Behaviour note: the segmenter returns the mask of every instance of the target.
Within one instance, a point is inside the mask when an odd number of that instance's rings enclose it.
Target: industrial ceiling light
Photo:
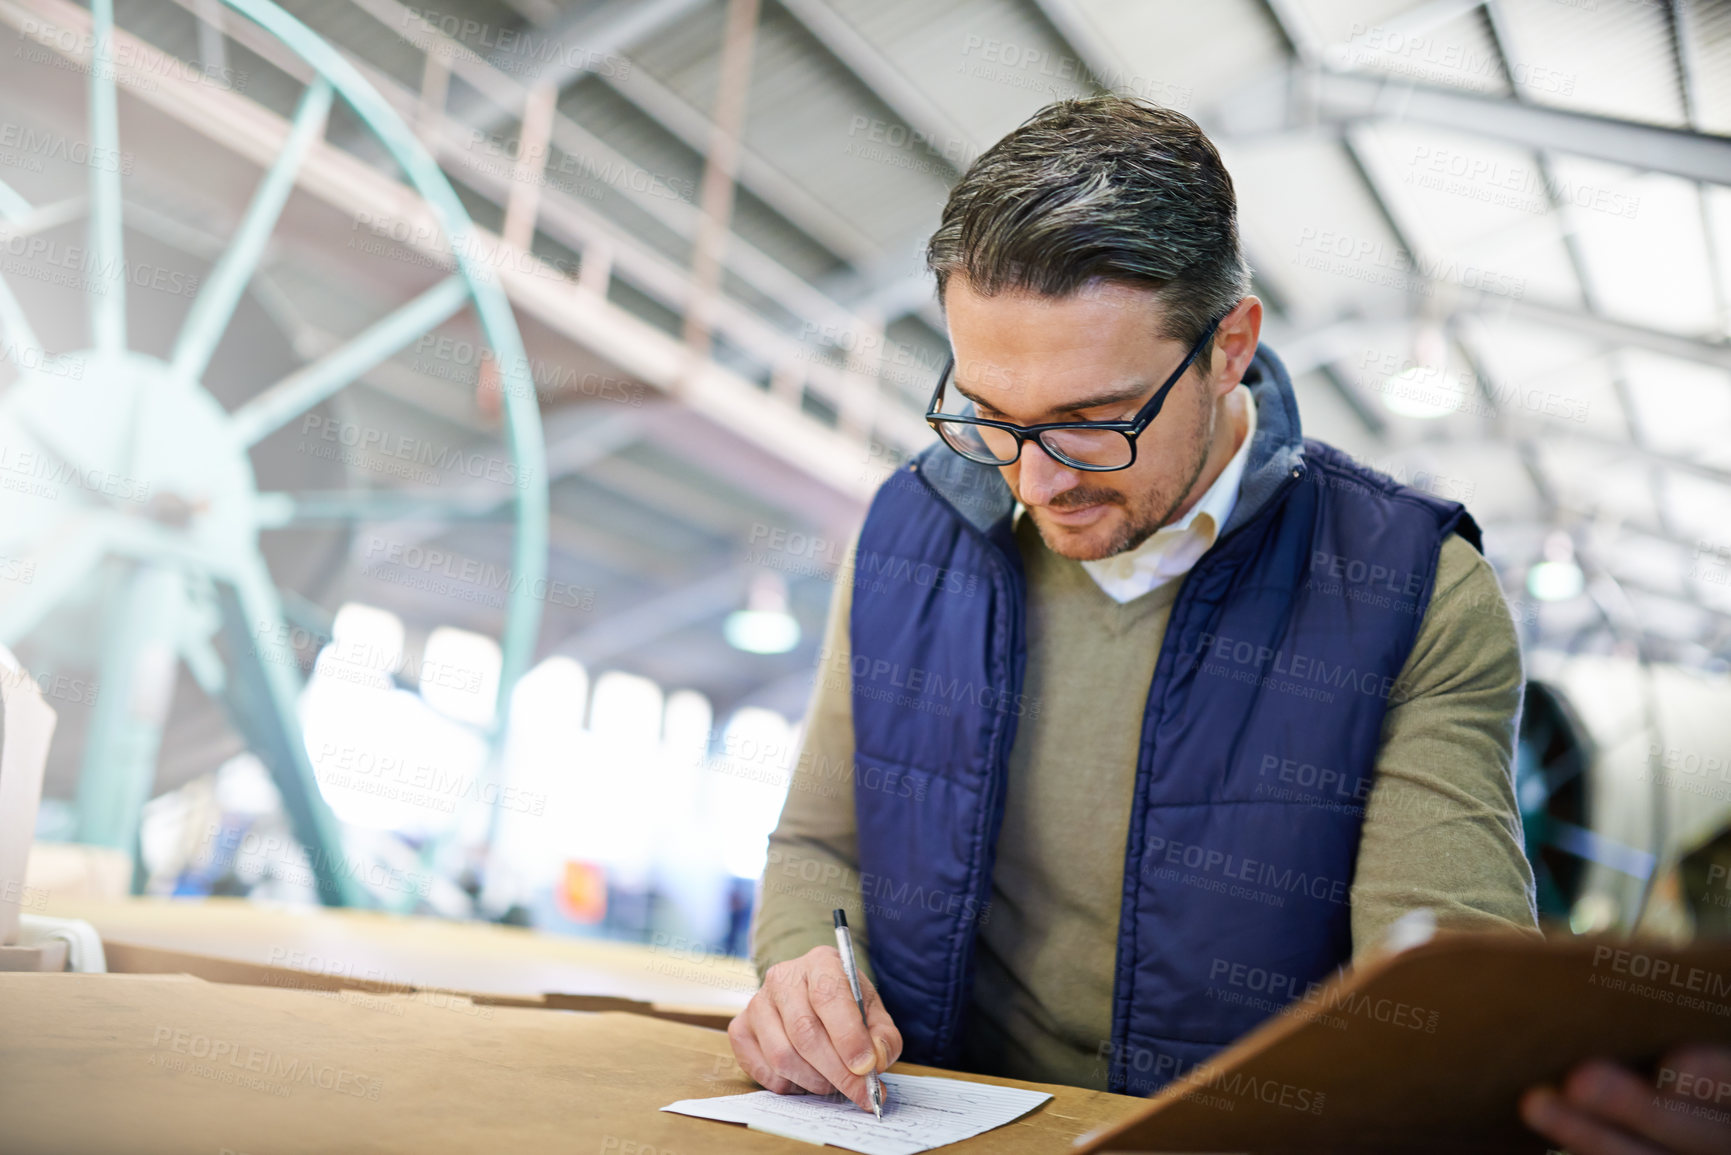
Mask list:
[[[1572,541],[1566,532],[1559,530],[1548,534],[1544,546],[1544,558],[1530,567],[1527,576],[1527,588],[1530,595],[1539,600],[1552,602],[1569,600],[1580,595],[1585,587],[1584,574],[1575,558]]]
[[[801,634],[798,622],[788,610],[788,592],[784,579],[772,572],[762,572],[752,579],[745,609],[730,613],[724,621],[723,633],[727,641],[735,648],[749,653],[776,654],[789,652],[798,644]]]
[[[1449,378],[1447,338],[1441,326],[1432,321],[1418,326],[1414,336],[1412,356],[1402,370],[1384,379],[1379,390],[1385,408],[1396,415],[1419,419],[1434,419],[1459,411],[1464,403],[1464,392]]]

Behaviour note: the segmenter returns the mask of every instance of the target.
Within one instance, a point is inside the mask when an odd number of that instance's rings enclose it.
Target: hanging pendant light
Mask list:
[[[797,619],[788,611],[788,588],[781,576],[772,572],[761,572],[753,578],[749,589],[746,608],[730,613],[724,621],[723,634],[731,646],[745,652],[759,654],[777,654],[789,652],[799,643],[801,632]]]
[[[1546,536],[1543,559],[1530,567],[1527,576],[1528,593],[1537,600],[1553,602],[1569,600],[1580,595],[1585,589],[1584,575],[1576,559],[1572,541],[1566,531],[1556,530]]]

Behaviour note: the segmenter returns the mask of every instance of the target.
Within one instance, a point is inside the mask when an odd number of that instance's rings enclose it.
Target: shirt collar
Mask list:
[[[1246,423],[1240,443],[1224,469],[1185,515],[1159,530],[1134,549],[1110,557],[1080,563],[1099,586],[1113,599],[1123,603],[1183,575],[1210,549],[1229,520],[1235,506],[1257,428],[1257,405],[1249,390],[1244,388]]]
[[[1204,531],[1211,545],[1228,521],[1237,502],[1240,485],[1246,468],[1257,425],[1257,406],[1248,389],[1241,385],[1236,388],[1244,391],[1244,405],[1246,424],[1242,440],[1225,468],[1191,510],[1170,528],[1184,529],[1206,517],[1210,523]]]

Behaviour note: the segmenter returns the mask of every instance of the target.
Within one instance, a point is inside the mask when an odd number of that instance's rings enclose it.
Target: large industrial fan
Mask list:
[[[1538,914],[1553,922],[1566,922],[1581,894],[1590,857],[1589,769],[1595,757],[1591,741],[1562,693],[1535,679],[1526,684],[1515,756],[1516,793],[1522,817],[1526,852],[1534,873]]]
[[[88,75],[88,198],[37,205],[0,178],[0,243],[25,263],[41,254],[21,241],[87,217],[87,251],[80,263],[89,337],[83,347],[46,347],[38,337],[33,297],[0,278],[0,333],[18,373],[0,401],[0,524],[0,555],[28,580],[0,580],[0,644],[31,646],[47,666],[95,670],[76,803],[76,840],[134,852],[142,807],[152,791],[165,721],[182,664],[269,770],[327,903],[365,903],[368,892],[344,863],[339,825],[320,794],[296,716],[302,673],[266,547],[270,536],[305,525],[365,519],[440,497],[398,486],[357,491],[261,492],[255,462],[259,443],[470,307],[502,393],[504,430],[516,477],[497,504],[514,512],[513,577],[505,609],[494,739],[504,724],[508,699],[532,652],[545,565],[547,488],[536,394],[512,312],[491,265],[477,257],[476,231],[446,177],[392,109],[342,55],[269,0],[223,0],[226,5],[276,38],[307,66],[311,77],[288,124],[274,120],[280,141],[226,247],[202,277],[165,356],[143,354],[129,338],[129,296],[141,291],[124,249],[125,179],[116,87],[153,99],[174,77],[140,76],[138,55],[117,53],[112,0],[93,0],[89,11],[55,0],[0,5],[26,45]],[[260,379],[248,397],[226,405],[205,385],[206,374],[309,159],[321,150],[330,113],[338,100],[399,167],[404,204],[431,217],[444,259],[427,263],[419,293],[281,379]]]

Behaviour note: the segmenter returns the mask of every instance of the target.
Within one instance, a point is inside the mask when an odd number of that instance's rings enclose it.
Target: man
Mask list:
[[[955,186],[928,249],[955,356],[934,396],[934,424],[944,437],[881,487],[837,586],[803,747],[763,880],[753,948],[764,986],[729,1029],[741,1067],[772,1091],[842,1092],[865,1106],[865,1075],[897,1059],[1143,1095],[1192,1067],[1379,942],[1401,915],[1428,907],[1440,926],[1533,930],[1536,915],[1509,770],[1523,680],[1516,634],[1471,518],[1459,504],[1397,484],[1302,436],[1292,388],[1279,359],[1258,344],[1262,313],[1239,249],[1233,185],[1213,147],[1188,117],[1138,102],[1108,97],[1052,105],[984,153]],[[869,1031],[846,990],[828,915],[845,906],[863,950]]]

